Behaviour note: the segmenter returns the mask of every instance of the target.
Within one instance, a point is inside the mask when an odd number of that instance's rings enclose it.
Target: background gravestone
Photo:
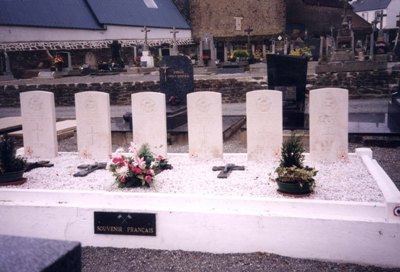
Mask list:
[[[304,122],[305,96],[307,73],[307,59],[303,57],[276,55],[267,54],[268,76],[268,88],[282,91],[283,103],[283,125],[285,129],[304,128]]]
[[[190,60],[184,56],[165,56],[160,64],[160,89],[166,96],[167,103],[171,104],[171,98],[176,97],[180,102],[180,104],[186,104],[186,95],[194,91],[194,86],[193,67]]]
[[[81,244],[77,242],[66,241],[12,236],[0,235],[0,271],[15,272],[30,272],[34,271],[59,272],[77,272],[81,271]]]

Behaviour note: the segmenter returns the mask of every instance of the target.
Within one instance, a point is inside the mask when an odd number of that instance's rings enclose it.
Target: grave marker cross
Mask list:
[[[248,47],[247,49],[250,55],[251,52],[250,51],[251,46],[250,43],[250,36],[251,32],[255,31],[249,26],[249,27],[244,30],[247,34],[247,47]]]
[[[142,33],[143,31],[145,35],[144,48],[145,51],[148,51],[148,37],[147,33],[151,31],[152,30],[148,29],[145,25],[141,31]]]
[[[164,65],[159,67],[161,71],[162,68],[164,75],[164,81],[167,81],[167,71],[169,67],[165,64]]]
[[[214,171],[221,171],[218,175],[217,177],[220,178],[228,178],[228,177],[233,170],[245,170],[245,167],[243,166],[237,166],[234,164],[229,163],[224,166],[215,166],[211,169]]]

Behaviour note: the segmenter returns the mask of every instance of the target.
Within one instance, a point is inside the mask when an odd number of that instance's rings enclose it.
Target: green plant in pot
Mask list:
[[[292,135],[283,144],[281,150],[281,157],[279,166],[276,169],[277,176],[276,181],[280,192],[291,194],[307,194],[313,192],[315,185],[315,177],[318,171],[311,167],[305,166],[303,165],[304,159],[304,154],[303,156],[304,149],[300,138]]]
[[[17,181],[21,179],[26,166],[26,160],[22,157],[16,156],[16,152],[15,145],[14,141],[6,135],[0,137],[0,183],[8,183]]]

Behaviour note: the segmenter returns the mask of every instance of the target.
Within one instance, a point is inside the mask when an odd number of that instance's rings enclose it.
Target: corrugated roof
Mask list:
[[[357,1],[352,3],[353,9],[356,12],[366,11],[379,10],[385,9],[387,8],[391,1],[392,0],[359,0]]]
[[[67,28],[86,29],[100,29],[102,28],[96,20],[87,4],[84,0],[19,0],[0,0],[0,25],[26,26],[41,27]]]
[[[94,12],[98,20],[101,24],[135,26],[143,26],[165,28],[170,28],[175,27],[179,29],[190,29],[190,27],[171,0],[154,0],[158,8],[148,8],[145,4],[143,0],[87,0],[87,1]]]

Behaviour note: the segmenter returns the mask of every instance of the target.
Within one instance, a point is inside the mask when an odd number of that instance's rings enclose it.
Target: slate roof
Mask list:
[[[84,0],[10,0],[0,0],[0,25],[26,26],[39,27],[47,27],[81,29],[102,29],[102,27],[93,15],[89,7]]]
[[[190,27],[186,22],[176,7],[172,0],[153,0],[159,8],[148,8],[145,4],[143,0],[0,0],[0,25],[43,27],[80,29],[103,29],[105,25],[144,26],[162,28],[170,28],[175,27],[179,29],[190,29]]]
[[[392,1],[390,0],[359,0],[357,1],[352,3],[353,8],[354,12],[368,11],[375,10],[379,10],[386,9],[390,3]]]
[[[343,2],[339,0],[303,0],[304,3],[308,5],[322,6],[325,7],[342,8],[343,8]]]
[[[144,26],[152,27],[167,28],[175,27],[181,29],[190,29],[190,26],[186,22],[174,4],[171,0],[153,0],[159,8],[148,8],[145,4],[143,0],[86,0],[92,9],[100,23],[110,25]]]

